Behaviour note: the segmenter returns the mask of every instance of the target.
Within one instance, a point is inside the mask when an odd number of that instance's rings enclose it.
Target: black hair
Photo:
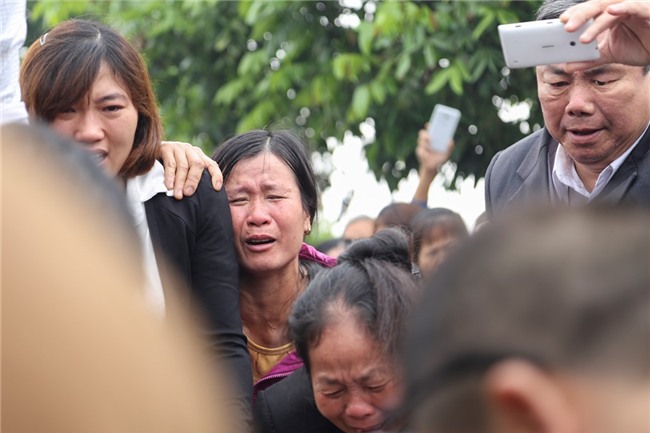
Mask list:
[[[416,214],[411,223],[412,233],[412,252],[414,260],[417,262],[421,246],[423,240],[427,240],[427,236],[434,228],[440,228],[455,238],[463,239],[468,236],[468,231],[464,221],[459,214],[447,208],[439,207],[438,208],[424,209]]]
[[[306,290],[295,303],[289,321],[290,330],[298,353],[304,361],[308,370],[310,368],[309,349],[318,343],[323,331],[331,322],[333,313],[341,311],[350,312],[360,326],[364,327],[373,338],[382,345],[387,355],[392,357],[397,354],[404,326],[418,292],[417,284],[411,273],[411,267],[408,236],[403,230],[394,227],[381,230],[370,238],[355,241],[339,256],[338,263],[334,268],[321,271],[312,281]]]
[[[304,143],[293,133],[287,130],[272,131],[268,130],[253,130],[233,137],[223,143],[214,151],[212,158],[218,163],[223,175],[224,183],[228,179],[233,169],[240,161],[251,158],[265,152],[269,152],[281,159],[293,172],[300,190],[303,207],[308,213],[312,224],[315,223],[319,202],[317,181]]]
[[[536,19],[541,20],[556,19],[569,8],[580,3],[584,2],[584,0],[545,0],[542,4],[538,9],[536,13]]]

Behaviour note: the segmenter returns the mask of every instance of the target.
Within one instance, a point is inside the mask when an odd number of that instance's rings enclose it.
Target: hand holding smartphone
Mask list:
[[[543,65],[595,60],[600,57],[596,40],[584,45],[579,40],[580,36],[593,21],[593,19],[586,22],[575,32],[566,31],[563,23],[558,19],[550,19],[501,25],[497,26],[506,65],[510,68],[522,68]]]
[[[435,151],[440,152],[446,152],[448,148],[449,142],[453,137],[457,128],[462,113],[457,109],[440,104],[435,104],[429,123],[428,129],[430,141],[430,148]]]

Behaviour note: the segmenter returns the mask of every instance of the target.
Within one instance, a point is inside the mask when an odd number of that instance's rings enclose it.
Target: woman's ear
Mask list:
[[[310,216],[306,213],[305,212],[305,217],[303,231],[305,236],[309,235],[311,232],[312,228],[311,224],[311,220]]]
[[[513,359],[500,362],[490,369],[484,377],[483,388],[491,427],[489,431],[494,432],[538,433],[579,433],[578,424],[578,414],[572,409],[574,403],[568,394],[559,377],[552,375],[533,364],[523,360]]]

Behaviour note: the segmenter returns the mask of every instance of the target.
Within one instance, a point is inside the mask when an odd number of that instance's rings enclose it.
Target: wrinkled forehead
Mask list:
[[[288,192],[293,191],[298,194],[304,208],[305,206],[302,191],[296,175],[291,168],[290,165],[281,158],[270,151],[266,150],[256,154],[244,157],[235,163],[225,182],[229,190],[244,189],[254,188],[253,184],[266,191]]]
[[[297,179],[296,175],[291,168],[289,164],[280,157],[269,150],[263,150],[255,154],[243,156],[240,160],[236,162],[233,166],[232,172],[238,172],[242,175],[246,176],[261,175],[272,175],[277,181],[277,175],[282,175],[285,181],[292,179],[297,183]]]
[[[578,78],[582,77],[591,79],[608,74],[614,74],[620,76],[629,76],[633,78],[644,79],[647,75],[646,67],[638,66],[632,66],[614,63],[596,66],[588,69],[571,72],[567,71],[567,63],[557,64],[537,66],[536,71],[538,77],[546,76],[550,75],[555,76],[560,76],[570,78]]]

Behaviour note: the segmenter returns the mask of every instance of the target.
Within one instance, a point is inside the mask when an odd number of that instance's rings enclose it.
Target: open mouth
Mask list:
[[[587,136],[592,134],[598,131],[598,130],[591,129],[589,130],[575,130],[569,131],[572,133],[579,136]]]
[[[579,136],[588,136],[596,133],[600,131],[600,129],[598,128],[577,128],[573,129],[567,129],[568,132],[574,135]]]
[[[251,245],[262,245],[269,244],[275,242],[275,239],[266,237],[262,237],[264,238],[250,238],[246,240],[246,244]]]
[[[272,240],[274,239],[250,239],[246,241],[247,244],[252,245],[262,245],[269,244],[275,241]]]

